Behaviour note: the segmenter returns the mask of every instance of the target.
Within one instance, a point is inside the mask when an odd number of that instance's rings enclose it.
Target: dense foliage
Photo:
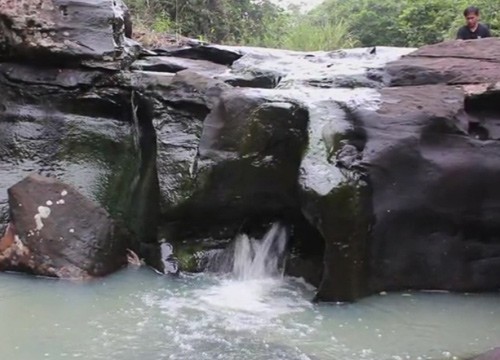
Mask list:
[[[470,0],[325,0],[325,2],[312,11],[308,16],[325,19],[335,20],[340,18],[345,20],[348,25],[348,29],[352,34],[364,46],[384,45],[391,46],[419,46],[454,38],[458,28],[464,23],[463,10],[471,4]],[[473,3],[481,9],[483,21],[490,26],[494,33],[500,31],[500,1],[478,0]]]
[[[125,0],[131,9],[136,23],[157,33],[176,33],[217,43],[237,44],[284,48],[299,50],[331,50],[342,47],[383,45],[390,46],[419,46],[454,38],[457,30],[463,23],[463,10],[470,5],[469,0],[327,0],[305,15],[296,8],[284,8],[269,0]],[[500,1],[478,0],[474,4],[482,9],[483,22],[488,23],[495,34],[500,34]]]
[[[350,34],[346,23],[342,21],[333,21],[329,18],[319,19],[307,16],[299,11],[298,7],[290,7],[284,8],[269,0],[125,0],[133,15],[135,24],[141,29],[146,28],[157,34],[168,32],[217,43],[236,44],[306,50],[333,49],[358,45],[357,40]]]
[[[273,24],[279,23],[284,12],[282,8],[266,0],[256,2],[251,0],[126,0],[127,4],[136,18],[140,21],[145,23],[157,32],[168,31],[177,32],[188,37],[200,38],[220,43],[239,43],[264,36]]]

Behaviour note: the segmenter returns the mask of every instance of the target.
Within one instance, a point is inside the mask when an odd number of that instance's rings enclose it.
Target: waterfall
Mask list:
[[[268,317],[274,317],[279,311],[274,303],[270,301],[276,293],[280,291],[284,282],[284,275],[282,270],[288,234],[286,227],[280,224],[274,224],[260,240],[244,234],[238,235],[231,244],[223,251],[213,255],[209,260],[209,271],[222,272],[229,276],[217,277],[217,284],[202,290],[198,294],[203,303],[225,310],[229,309],[250,313],[259,313]],[[242,319],[238,324],[246,321]],[[289,311],[287,306],[285,311]]]
[[[283,262],[288,236],[286,227],[278,223],[274,223],[261,240],[250,237],[246,234],[240,234],[235,239],[225,250],[214,250],[203,253],[200,266],[209,272],[224,273],[232,274],[235,279],[242,280],[260,279],[273,277],[282,276],[281,266]]]
[[[259,279],[271,277],[281,276],[280,265],[282,261],[285,250],[287,239],[287,233],[285,227],[280,224],[275,223],[262,239],[254,239],[244,234],[238,236],[235,241],[233,254],[230,258],[232,262],[232,273],[236,279],[241,280]]]

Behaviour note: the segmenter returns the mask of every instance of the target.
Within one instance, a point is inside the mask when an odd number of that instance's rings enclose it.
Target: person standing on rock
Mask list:
[[[457,39],[466,40],[486,38],[491,36],[489,28],[483,24],[479,23],[480,17],[480,12],[478,7],[471,6],[464,10],[464,16],[466,20],[466,25],[460,28],[457,34]]]

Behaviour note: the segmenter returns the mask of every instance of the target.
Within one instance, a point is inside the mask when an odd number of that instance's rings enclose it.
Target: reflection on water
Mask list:
[[[145,269],[129,269],[106,279],[88,284],[77,284],[12,275],[0,275],[0,359],[23,360],[80,358],[85,359],[155,360],[160,359],[263,359],[310,360],[323,359],[353,360],[362,359],[386,360],[391,359],[462,359],[500,344],[500,295],[396,294],[372,297],[353,305],[339,306],[310,304],[314,291],[297,279],[272,278],[241,280],[213,275],[183,275],[178,278],[161,277]]]

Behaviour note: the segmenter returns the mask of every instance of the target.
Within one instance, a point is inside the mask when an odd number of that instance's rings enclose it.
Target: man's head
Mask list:
[[[466,18],[467,26],[472,29],[474,29],[477,25],[479,21],[480,15],[479,7],[471,6],[464,10],[464,17]]]

